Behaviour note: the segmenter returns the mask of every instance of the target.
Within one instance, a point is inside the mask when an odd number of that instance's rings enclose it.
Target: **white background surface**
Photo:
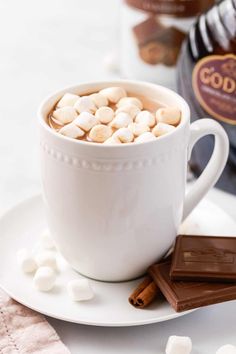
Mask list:
[[[0,213],[21,199],[40,191],[36,115],[37,106],[44,97],[52,91],[62,87],[83,81],[112,78],[117,76],[106,71],[103,65],[103,57],[118,44],[117,34],[119,30],[119,0],[33,0],[0,0],[0,138]],[[227,303],[198,311],[183,318],[160,324],[136,328],[127,328],[114,329],[89,327],[69,324],[54,320],[50,321],[74,354],[119,353],[163,353],[165,343],[169,335],[174,334],[192,335],[195,347],[194,354],[214,354],[217,347],[228,342],[236,345],[235,303]],[[215,201],[236,218],[236,202],[234,198],[223,193],[211,191],[209,195],[210,199]]]

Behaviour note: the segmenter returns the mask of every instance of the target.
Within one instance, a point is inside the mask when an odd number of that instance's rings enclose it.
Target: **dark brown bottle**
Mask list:
[[[178,65],[178,90],[190,105],[192,113],[192,120],[208,117],[215,119],[222,124],[228,134],[230,142],[230,153],[227,165],[220,179],[217,184],[217,187],[232,193],[236,194],[236,0],[223,0],[199,17],[196,23],[192,26],[187,39],[183,45]],[[212,137],[209,136],[202,139],[200,143],[195,146],[190,163],[191,170],[198,176],[202,172],[212,153],[214,142]]]

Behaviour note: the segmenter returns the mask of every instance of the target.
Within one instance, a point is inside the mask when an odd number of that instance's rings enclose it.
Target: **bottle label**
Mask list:
[[[198,13],[206,11],[210,6],[214,4],[214,0],[124,0],[129,6],[143,10],[149,12],[157,14],[161,14],[170,15],[177,17],[192,17],[197,15]]]
[[[199,61],[194,68],[193,72],[192,81],[193,88],[196,98],[205,111],[211,115],[212,117],[230,124],[236,125],[236,56],[232,54],[226,55],[211,55],[204,58]]]

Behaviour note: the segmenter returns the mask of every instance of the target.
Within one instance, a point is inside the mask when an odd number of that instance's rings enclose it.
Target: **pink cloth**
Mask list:
[[[56,332],[46,320],[43,316],[36,312],[29,309],[13,300],[5,293],[0,288],[0,354],[69,354],[70,352],[60,340]]]

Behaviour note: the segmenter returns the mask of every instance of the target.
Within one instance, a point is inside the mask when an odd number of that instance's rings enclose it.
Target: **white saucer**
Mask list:
[[[40,196],[36,196],[19,204],[5,214],[0,220],[0,286],[13,298],[19,302],[37,311],[52,317],[71,322],[90,325],[103,326],[136,326],[164,321],[178,317],[190,312],[176,313],[166,301],[156,302],[146,309],[140,310],[133,308],[128,302],[128,297],[140,280],[121,283],[107,283],[90,280],[96,295],[94,299],[86,302],[75,303],[71,301],[67,294],[66,285],[69,280],[81,276],[70,268],[66,263],[62,263],[63,271],[59,273],[57,286],[51,293],[41,293],[33,288],[32,277],[22,273],[16,262],[16,252],[21,247],[34,248],[41,233],[46,227],[46,223],[43,210],[43,203]],[[203,201],[182,226],[182,232],[191,234],[236,235],[236,223],[222,210],[208,201]]]

